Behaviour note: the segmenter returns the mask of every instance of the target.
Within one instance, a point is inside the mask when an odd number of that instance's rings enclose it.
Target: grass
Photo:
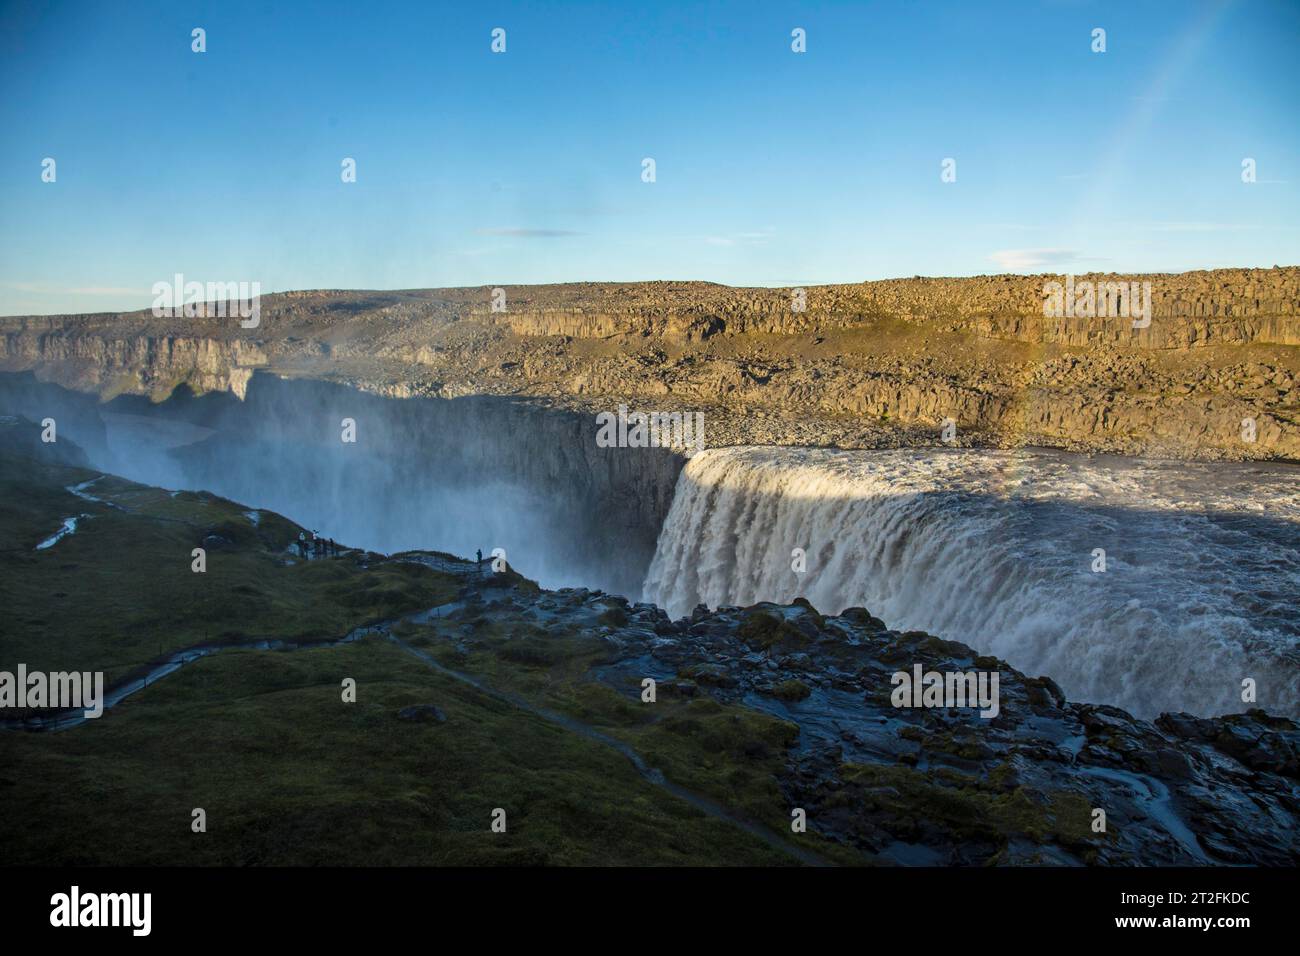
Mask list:
[[[1011,768],[1007,763],[984,779],[943,768],[930,775],[905,766],[845,764],[840,769],[845,786],[828,797],[827,809],[844,809],[868,824],[884,825],[900,839],[922,842],[938,828],[956,842],[974,843],[996,841],[1004,845],[1014,838],[1023,838],[1039,843],[1050,841],[1081,851],[1086,860],[1096,852],[1096,835],[1091,832],[1090,806],[1082,794],[1058,790],[1043,794],[1020,787],[1007,787],[1003,779]]]
[[[547,865],[788,864],[791,859],[742,831],[710,818],[643,780],[624,756],[439,675],[381,638],[355,644],[285,653],[232,651],[195,663],[140,693],[96,722],[58,734],[9,733],[0,738],[0,836],[7,864],[128,865]],[[399,720],[397,710],[418,703],[436,703],[448,720],[437,724]],[[507,812],[507,833],[490,832],[491,813],[498,806]],[[341,702],[342,678],[357,680],[357,703]],[[191,833],[191,810],[206,810],[207,833]]]
[[[105,478],[86,490],[126,510],[77,498],[64,488],[95,477],[98,473],[0,457],[0,575],[5,580],[6,630],[0,646],[0,669],[12,669],[19,661],[36,670],[103,670],[108,684],[166,652],[206,642],[233,642],[265,637],[309,641],[343,636],[356,627],[451,600],[457,590],[452,578],[421,565],[394,562],[363,569],[354,557],[303,562],[284,553],[301,529],[278,515],[262,511],[255,526],[241,505],[213,496],[184,492],[176,495],[116,478]],[[58,529],[66,516],[91,515],[51,548],[36,552],[35,545]],[[213,534],[231,543],[207,549],[205,574],[192,571],[192,552]]]

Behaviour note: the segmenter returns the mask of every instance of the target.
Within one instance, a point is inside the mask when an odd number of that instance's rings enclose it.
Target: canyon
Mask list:
[[[620,405],[705,413],[710,445],[813,445],[852,449],[936,445],[942,421],[954,420],[958,446],[1007,448],[1041,445],[1083,451],[1210,459],[1300,459],[1296,379],[1300,371],[1300,266],[1127,276],[1092,274],[1076,281],[1151,283],[1152,320],[1142,329],[1121,318],[1044,315],[1054,276],[988,276],[960,279],[917,278],[792,289],[733,288],[704,282],[583,283],[505,287],[507,311],[492,312],[492,287],[389,291],[302,291],[262,296],[258,329],[242,329],[234,319],[154,317],[150,312],[0,318],[0,371],[32,371],[41,379],[106,399],[127,393],[162,400],[183,384],[198,394],[225,391],[242,398],[255,371],[340,384],[393,398],[493,395],[592,416]]]
[[[86,464],[132,480],[173,489],[213,493],[283,515],[322,536],[385,555],[432,547],[456,554],[496,554],[545,587],[590,587],[654,603],[677,618],[698,605],[720,607],[805,598],[831,613],[863,604],[898,628],[926,631],[1053,677],[1071,697],[1119,706],[1143,718],[1174,710],[1210,717],[1255,707],[1296,716],[1300,674],[1295,598],[1300,589],[1300,469],[1287,462],[1177,462],[1035,449],[912,448],[856,450],[743,446],[692,451],[660,447],[603,447],[596,417],[507,397],[389,398],[337,384],[256,372],[239,398],[223,392],[196,395],[184,385],[162,402],[127,394],[106,401],[21,374],[0,376],[0,403],[11,414],[56,421],[63,440],[38,451],[45,456],[69,440],[85,451]],[[1257,690],[1250,700],[1241,691],[1245,679]]]
[[[495,552],[547,587],[592,587],[654,602],[678,616],[693,608],[806,597],[832,612],[866,603],[896,626],[919,628],[1053,675],[1069,693],[1152,716],[1171,708],[1209,715],[1243,710],[1238,681],[1260,680],[1266,709],[1293,714],[1300,677],[1293,612],[1300,562],[1293,531],[1299,516],[1295,379],[1300,369],[1300,268],[1127,277],[1151,285],[1151,324],[1074,313],[1051,317],[1051,277],[920,278],[796,290],[731,288],[704,283],[582,284],[507,288],[508,311],[492,311],[492,288],[369,292],[300,292],[263,296],[257,330],[221,318],[155,318],[150,313],[0,318],[0,398],[7,413],[55,419],[98,469],[167,488],[205,490],[281,513],[323,535],[384,554],[431,547],[462,554]],[[625,410],[701,420],[705,450],[601,443],[599,425]],[[791,573],[791,550],[806,549],[807,573]],[[1098,551],[1113,562],[1109,574],[1088,573]]]

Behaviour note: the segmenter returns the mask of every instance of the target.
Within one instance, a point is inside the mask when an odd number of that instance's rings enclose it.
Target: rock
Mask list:
[[[716,687],[735,687],[738,682],[736,677],[729,673],[727,669],[718,664],[704,664],[690,667],[687,671],[687,675],[698,684]]]
[[[1049,677],[1041,676],[1028,683],[1041,688],[1050,698],[1052,705],[1058,708],[1064,707],[1066,700],[1064,693],[1057,683]]]
[[[959,423],[959,444],[1036,445],[1201,458],[1300,458],[1300,430],[1292,422],[1297,359],[1280,348],[1300,345],[1300,266],[1123,276],[1075,276],[1076,281],[1149,283],[1152,322],[1141,329],[1119,317],[1044,316],[1045,285],[1061,276],[919,277],[807,288],[807,309],[792,311],[787,289],[734,288],[707,282],[583,283],[512,287],[511,310],[494,314],[478,289],[404,290],[400,292],[309,291],[264,295],[258,338],[248,339],[238,325],[212,316],[178,320],[149,313],[0,317],[0,365],[104,397],[119,391],[161,398],[182,382],[198,393],[228,391],[243,399],[255,370],[299,373],[315,364],[332,376],[385,396],[523,395],[589,415],[616,394],[632,405],[655,404],[670,394],[679,407],[708,411],[710,444],[802,444],[864,448],[934,443],[933,424],[950,414]],[[1035,350],[1032,364],[995,356],[1000,342],[1026,343]],[[619,355],[591,355],[588,342],[615,336],[622,342]],[[1255,442],[1239,441],[1240,421],[1249,416],[1258,424]]]

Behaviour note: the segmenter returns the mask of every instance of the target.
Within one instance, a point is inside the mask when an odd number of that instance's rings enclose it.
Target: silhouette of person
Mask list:
[[[477,562],[476,567],[481,570],[482,560],[483,560],[481,548],[477,552]]]

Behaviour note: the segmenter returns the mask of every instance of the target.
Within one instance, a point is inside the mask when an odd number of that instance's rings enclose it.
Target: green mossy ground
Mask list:
[[[737,636],[749,646],[767,649],[778,647],[798,648],[811,643],[809,637],[787,621],[773,614],[762,611],[756,611],[747,615],[738,628]]]
[[[926,773],[906,766],[844,764],[840,774],[846,785],[827,800],[828,808],[845,808],[860,818],[886,827],[896,838],[920,841],[938,828],[960,842],[1007,841],[1020,837],[1040,844],[1050,841],[1088,853],[1095,852],[1095,835],[1091,833],[1091,811],[1085,796],[1070,792],[1035,793],[1008,783],[1009,765],[984,779],[945,768]]]
[[[98,721],[56,734],[9,733],[0,740],[5,756],[0,776],[0,839],[7,864],[379,865],[533,865],[786,864],[791,859],[728,824],[714,820],[643,780],[625,757],[436,673],[380,637],[355,644],[293,652],[232,651],[195,663],[133,697]],[[448,718],[444,724],[399,720],[402,706],[434,702]],[[198,806],[207,811],[207,833],[191,833],[191,811]],[[357,702],[343,704],[340,688],[344,676],[357,680]],[[507,833],[490,832],[491,814],[497,806],[506,810]]]
[[[789,679],[770,686],[766,692],[779,699],[788,702],[797,702],[807,699],[811,694],[811,689],[804,683],[797,679]]]
[[[344,557],[304,562],[285,553],[301,529],[278,515],[262,511],[255,525],[239,504],[209,495],[167,492],[108,476],[86,490],[125,510],[79,498],[64,489],[97,476],[95,472],[0,456],[0,576],[4,579],[5,629],[0,648],[0,669],[12,669],[19,661],[36,670],[103,670],[108,684],[165,653],[205,642],[238,642],[261,638],[316,641],[345,636],[352,628],[448,601],[457,590],[450,577],[419,565],[394,562],[363,570],[355,558]],[[229,540],[231,546],[207,547],[205,574],[192,571],[192,552],[211,534]],[[41,552],[34,547],[57,530],[67,517],[83,514],[75,532]]]

